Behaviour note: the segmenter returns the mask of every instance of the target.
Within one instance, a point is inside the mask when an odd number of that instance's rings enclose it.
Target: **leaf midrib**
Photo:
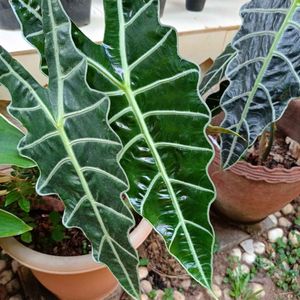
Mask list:
[[[240,130],[244,120],[246,118],[249,109],[262,79],[272,59],[274,50],[276,49],[285,31],[285,29],[294,13],[296,7],[300,4],[300,0],[292,0],[294,1],[280,28],[280,29],[276,36],[264,63],[258,75],[254,85],[250,94],[247,101],[241,116],[240,121],[237,125],[236,130],[238,134]],[[228,157],[226,161],[223,165],[223,168],[226,169],[229,162],[231,158],[231,156],[235,148],[235,145],[237,141],[238,136],[234,136],[233,139]],[[221,161],[223,161],[222,158]],[[221,155],[222,157],[222,152]]]
[[[188,243],[191,252],[195,262],[202,277],[203,282],[210,291],[210,286],[206,279],[204,272],[200,263],[197,255],[192,241],[189,233],[186,226],[182,212],[177,201],[176,195],[175,193],[164,165],[156,148],[153,140],[151,136],[140,109],[135,98],[134,92],[131,87],[130,70],[128,65],[126,48],[125,35],[125,22],[123,14],[123,7],[122,0],[117,0],[118,2],[119,31],[119,43],[121,62],[123,71],[124,79],[124,83],[122,86],[122,88],[128,101],[128,104],[132,107],[132,111],[137,121],[141,131],[144,136],[145,140],[148,145],[153,157],[154,157],[158,169],[171,197],[172,202],[178,217],[179,224],[182,228]]]

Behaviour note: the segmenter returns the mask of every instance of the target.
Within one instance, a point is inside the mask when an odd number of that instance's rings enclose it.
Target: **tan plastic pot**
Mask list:
[[[224,171],[220,169],[220,152],[216,147],[216,154],[214,159],[209,168],[209,173],[216,187],[217,193],[217,198],[213,206],[222,214],[231,220],[243,223],[252,223],[260,221],[265,218],[270,214],[278,211],[300,194],[300,167],[296,167],[291,169],[286,169],[280,168],[270,169],[260,166],[254,166],[244,161],[240,161],[228,170]]]
[[[36,278],[48,289],[56,295],[59,299],[66,300],[98,300],[103,299],[111,294],[118,286],[118,282],[106,266],[95,263],[92,259],[91,255],[87,255],[70,257],[62,257],[43,254],[26,247],[13,238],[0,239],[0,246],[12,257],[25,266],[31,269]],[[135,248],[139,247],[151,232],[152,227],[146,220],[142,220],[139,224],[130,234],[130,240]]]

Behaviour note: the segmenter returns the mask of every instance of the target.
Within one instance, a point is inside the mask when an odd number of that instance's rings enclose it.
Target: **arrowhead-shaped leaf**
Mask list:
[[[43,195],[56,193],[64,201],[65,209],[63,220],[64,225],[68,227],[80,227],[91,242],[95,260],[107,264],[127,292],[135,298],[139,298],[139,283],[136,270],[138,258],[128,239],[128,231],[135,223],[129,210],[120,198],[120,194],[127,189],[127,180],[116,158],[118,152],[122,149],[119,139],[107,124],[107,117],[109,105],[109,100],[104,94],[90,89],[86,83],[86,59],[76,50],[70,34],[70,23],[57,0],[44,0],[43,5],[43,26],[45,41],[45,57],[48,66],[49,80],[48,88],[41,87],[20,64],[13,60],[4,49],[0,47],[0,80],[9,90],[13,99],[12,104],[9,108],[10,113],[24,125],[28,132],[19,144],[18,148],[22,155],[30,158],[36,162],[40,170],[40,175],[37,185],[37,192]]]
[[[208,216],[208,211],[214,196],[214,189],[207,174],[207,165],[213,154],[213,150],[204,133],[210,118],[207,109],[200,99],[197,90],[199,71],[196,66],[180,58],[177,53],[177,43],[176,34],[173,29],[160,25],[157,16],[157,0],[122,0],[113,1],[104,0],[106,25],[105,38],[102,45],[95,45],[73,25],[73,38],[77,46],[87,57],[89,67],[88,72],[88,81],[92,88],[101,91],[111,98],[110,123],[122,140],[124,147],[119,157],[129,179],[130,185],[128,196],[135,209],[152,223],[155,228],[164,238],[171,253],[175,256],[194,278],[207,288],[211,288],[212,265],[211,266],[214,235]],[[22,15],[24,27],[26,15],[22,14],[20,1],[14,0],[17,11]],[[31,28],[31,35],[36,33]]]
[[[16,236],[24,233],[31,230],[32,228],[25,223],[20,219],[14,215],[8,212],[1,209],[0,210],[0,238]]]
[[[25,168],[29,168],[35,165],[32,161],[24,157],[20,156],[17,149],[17,145],[19,144],[20,140],[23,136],[22,132],[7,120],[0,114],[0,165],[14,165]]]
[[[241,14],[243,18],[243,24],[232,44],[238,54],[230,63],[225,75],[230,79],[231,83],[221,100],[221,104],[226,116],[224,123],[220,126],[233,130],[246,140],[230,135],[222,135],[222,163],[224,168],[228,168],[242,157],[246,150],[267,127],[281,117],[290,100],[300,96],[300,16],[300,0],[285,0],[271,1],[253,0],[241,8]]]

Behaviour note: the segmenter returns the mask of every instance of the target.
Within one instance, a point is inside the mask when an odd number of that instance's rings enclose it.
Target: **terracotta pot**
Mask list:
[[[87,255],[70,257],[62,257],[43,254],[26,247],[13,238],[0,239],[0,246],[12,257],[25,266],[31,269],[36,278],[48,289],[56,295],[59,299],[66,300],[98,300],[103,299],[111,294],[118,287],[118,282],[109,270],[105,265],[100,265],[93,261],[91,255]],[[152,227],[146,220],[142,220],[139,224],[130,234],[130,240],[135,248],[139,247],[151,232]]]
[[[291,169],[277,168],[271,169],[261,166],[254,166],[244,161],[240,161],[228,170],[224,171],[220,169],[220,151],[215,147],[216,153],[215,157],[209,168],[209,173],[216,187],[217,193],[217,198],[214,204],[214,208],[222,214],[231,220],[243,223],[252,223],[260,221],[270,214],[279,210],[294,199],[300,194],[300,167],[295,167]]]

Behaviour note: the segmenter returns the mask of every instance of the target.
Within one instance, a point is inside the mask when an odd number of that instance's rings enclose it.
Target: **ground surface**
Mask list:
[[[289,299],[293,300],[300,299],[300,280],[299,276],[300,254],[300,245],[297,241],[297,233],[300,229],[300,197],[291,204],[287,206],[280,212],[276,213],[269,218],[266,232],[261,233],[261,229],[253,230],[230,227],[226,230],[219,222],[217,232],[219,237],[218,248],[214,258],[214,291],[221,300],[237,299],[242,300],[254,300],[258,299],[269,300],[284,300]],[[154,231],[139,249],[139,254],[141,258],[141,264],[139,271],[143,293],[143,300],[153,299],[160,300],[206,300],[210,299],[206,292],[186,274],[182,267],[167,252],[161,240]],[[26,282],[30,276],[25,268],[18,268],[18,264],[2,253],[0,259],[0,300],[20,300],[24,299],[35,300],[52,300],[56,299],[49,294],[34,281],[30,283],[32,287],[26,290]],[[122,300],[129,299],[124,293],[121,297]],[[279,238],[278,243],[272,243],[274,238]],[[260,292],[254,296],[253,291]],[[234,234],[227,234],[227,230]]]

